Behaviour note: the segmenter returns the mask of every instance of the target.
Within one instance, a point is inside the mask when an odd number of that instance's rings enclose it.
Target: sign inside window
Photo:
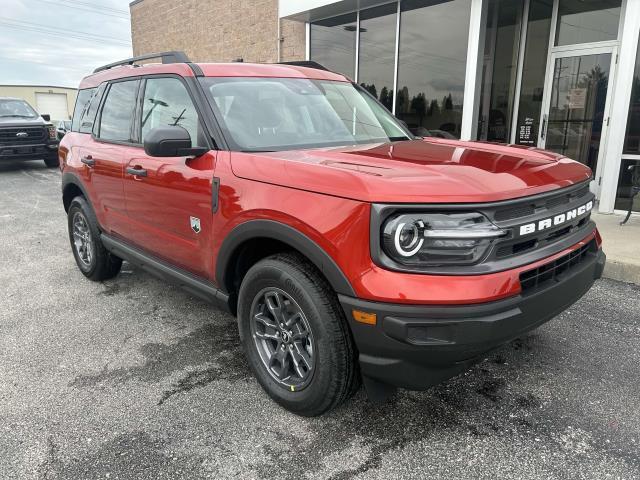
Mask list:
[[[525,117],[524,122],[518,126],[518,134],[517,143],[523,145],[536,145],[535,136],[534,119],[530,117]]]
[[[587,88],[573,88],[569,90],[568,101],[568,109],[584,109],[586,104]]]

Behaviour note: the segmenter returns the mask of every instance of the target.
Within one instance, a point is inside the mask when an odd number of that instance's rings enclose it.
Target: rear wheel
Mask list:
[[[306,416],[316,416],[338,406],[357,389],[359,378],[353,345],[344,316],[334,293],[319,272],[302,256],[295,254],[278,254],[260,261],[251,268],[244,278],[239,292],[238,316],[241,335],[249,362],[260,384],[275,401],[292,412]]]
[[[84,197],[78,196],[73,199],[68,210],[68,226],[70,243],[77,264],[82,273],[88,278],[97,281],[105,280],[116,276],[119,272],[123,261],[106,250],[100,239],[100,233],[96,218]]]

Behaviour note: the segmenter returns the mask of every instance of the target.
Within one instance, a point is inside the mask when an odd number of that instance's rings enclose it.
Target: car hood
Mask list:
[[[0,117],[0,127],[9,127],[18,126],[16,127],[25,126],[43,126],[47,124],[42,117],[31,118],[11,117]]]
[[[404,203],[459,203],[496,201],[537,194],[586,181],[591,175],[590,169],[579,163],[553,153],[529,147],[430,138],[408,141],[347,147],[256,153],[232,153],[232,166],[234,173],[241,178],[369,202]]]

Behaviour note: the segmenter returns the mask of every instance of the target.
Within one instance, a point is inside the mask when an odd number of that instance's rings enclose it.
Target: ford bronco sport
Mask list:
[[[0,160],[25,160],[42,159],[48,167],[58,167],[58,140],[55,126],[50,123],[48,115],[39,115],[24,99],[8,97],[0,97]]]
[[[116,276],[124,260],[176,283],[238,316],[239,338],[261,387],[279,404],[300,415],[318,415],[342,403],[363,383],[371,399],[382,400],[398,388],[424,389],[463,372],[492,349],[541,325],[583,296],[602,272],[605,260],[598,231],[589,216],[595,201],[589,187],[591,170],[575,161],[538,149],[436,138],[416,138],[364,89],[341,75],[321,69],[289,64],[193,64],[180,51],[155,55],[163,64],[134,64],[153,56],[138,57],[99,68],[81,82],[71,132],[64,137],[59,150],[64,207],[68,214],[69,239],[78,267],[87,278],[98,281]]]

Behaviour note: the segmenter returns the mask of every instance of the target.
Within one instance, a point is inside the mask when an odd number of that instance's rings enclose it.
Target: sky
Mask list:
[[[129,10],[129,0],[0,0],[0,84],[64,86],[77,87],[81,79],[99,66],[132,56]]]

